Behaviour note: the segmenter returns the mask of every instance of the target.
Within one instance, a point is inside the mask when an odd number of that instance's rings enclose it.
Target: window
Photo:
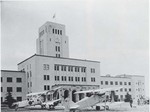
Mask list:
[[[118,85],[118,82],[115,82],[115,85]]]
[[[54,33],[54,28],[53,30],[53,35]]]
[[[27,71],[27,78],[29,78],[29,73]]]
[[[68,77],[68,81],[71,81],[71,77]]]
[[[82,81],[83,83],[84,79],[82,76]]]
[[[49,75],[47,75],[47,80],[50,80]]]
[[[22,97],[17,97],[17,101],[22,101]]]
[[[124,82],[124,85],[127,85],[127,82]]]
[[[71,71],[73,71],[73,66],[71,66]]]
[[[3,97],[1,97],[1,102],[3,102]]]
[[[95,77],[91,77],[91,82],[95,82]]]
[[[60,53],[60,46],[58,46],[58,50]]]
[[[73,77],[71,77],[71,81],[73,81]]]
[[[57,46],[55,46],[55,51],[57,51]]]
[[[49,75],[44,75],[44,80],[49,80],[49,78],[50,80]]]
[[[91,68],[91,73],[95,73],[95,69],[93,68]]]
[[[81,69],[81,72],[85,72],[86,70],[85,66],[84,68],[83,66]]]
[[[131,85],[131,82],[128,82],[128,85]]]
[[[32,72],[30,70],[30,77],[32,77]]]
[[[64,77],[62,76],[61,75],[61,80],[64,81]]]
[[[61,67],[61,71],[65,71],[66,70],[65,66],[62,65]]]
[[[11,87],[7,87],[7,92],[13,92],[13,88]]]
[[[16,90],[16,92],[22,92],[22,88],[21,87],[17,87]]]
[[[3,92],[3,87],[1,87],[1,92]]]
[[[30,87],[32,87],[32,82],[30,82]]]
[[[16,82],[21,83],[22,82],[22,78],[16,78]]]
[[[28,83],[28,88],[29,86],[29,81]]]
[[[57,34],[57,29],[55,29],[55,34]]]
[[[67,77],[65,75],[64,77],[64,81],[67,81]]]
[[[59,35],[59,31],[58,29],[58,33]]]
[[[55,82],[57,80],[57,76],[55,76]]]
[[[127,88],[125,88],[125,91],[127,91]]]
[[[121,92],[124,90],[121,88],[120,91]]]
[[[129,91],[131,91],[131,88],[129,88]]]
[[[122,85],[122,82],[120,82],[120,85]]]
[[[60,30],[60,35],[62,35],[62,30]]]
[[[112,82],[111,80],[110,85],[113,85],[113,81]]]
[[[47,64],[43,64],[43,70],[49,70],[49,65]]]
[[[77,81],[77,77],[75,77],[75,81]]]
[[[84,81],[86,82],[86,77],[84,77]]]
[[[101,81],[101,85],[103,85],[103,81]]]
[[[77,72],[77,67],[75,67],[75,72]]]
[[[80,81],[80,77],[78,77],[78,81]]]
[[[7,77],[7,82],[12,82],[12,77]]]
[[[105,85],[108,85],[108,81],[105,81]]]
[[[1,82],[3,82],[3,78],[1,76]]]
[[[59,71],[59,65],[54,65],[54,70]]]
[[[44,75],[44,80],[46,80],[46,75]]]
[[[59,81],[59,76],[57,76],[57,80]]]
[[[44,86],[44,90],[47,90],[47,88],[45,84]]]

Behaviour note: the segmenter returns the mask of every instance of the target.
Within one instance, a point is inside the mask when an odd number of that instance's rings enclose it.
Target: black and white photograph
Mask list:
[[[1,112],[149,112],[149,101],[150,97],[149,92],[149,21],[149,0],[15,0],[1,0],[0,4],[1,8],[1,28],[0,32],[1,36],[1,59]]]

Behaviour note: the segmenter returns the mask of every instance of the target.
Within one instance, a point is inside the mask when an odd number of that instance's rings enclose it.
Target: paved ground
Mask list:
[[[138,106],[131,108],[130,108],[129,104],[122,104],[122,105],[110,107],[110,110],[108,110],[105,112],[149,112],[149,105]],[[25,108],[20,108],[17,112],[64,112],[63,110],[42,110],[38,108],[31,108],[33,109]],[[16,112],[15,110],[14,109],[2,108],[1,107],[1,112]],[[82,110],[82,112],[104,112],[106,111],[104,110],[98,111],[92,110]]]

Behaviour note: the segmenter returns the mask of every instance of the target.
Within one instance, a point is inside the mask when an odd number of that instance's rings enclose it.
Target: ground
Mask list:
[[[115,106],[110,106],[110,110],[106,110],[106,112],[149,112],[149,105],[135,106],[132,108],[130,107],[128,103],[126,103],[124,104],[119,105]],[[17,112],[47,112],[47,111],[52,112],[65,112],[62,110],[57,110],[59,109],[55,110],[42,110],[38,108],[29,108],[31,109],[27,108],[20,108]],[[14,109],[2,108],[1,107],[1,112],[16,112],[15,110]],[[89,109],[91,110],[87,109],[89,110],[83,110],[80,112],[105,112],[105,110],[104,109],[100,111],[93,110]]]

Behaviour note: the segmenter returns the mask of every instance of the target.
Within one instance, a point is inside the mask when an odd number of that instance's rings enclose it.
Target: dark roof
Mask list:
[[[35,56],[46,57],[52,58],[63,59],[74,60],[83,61],[92,62],[101,63],[98,61],[87,60],[79,59],[70,58],[58,57],[60,58],[57,57],[44,55],[35,54],[33,55],[19,63],[18,64],[18,65],[26,61]]]
[[[25,73],[25,71],[21,71],[11,70],[1,70],[1,72],[18,72]]]

